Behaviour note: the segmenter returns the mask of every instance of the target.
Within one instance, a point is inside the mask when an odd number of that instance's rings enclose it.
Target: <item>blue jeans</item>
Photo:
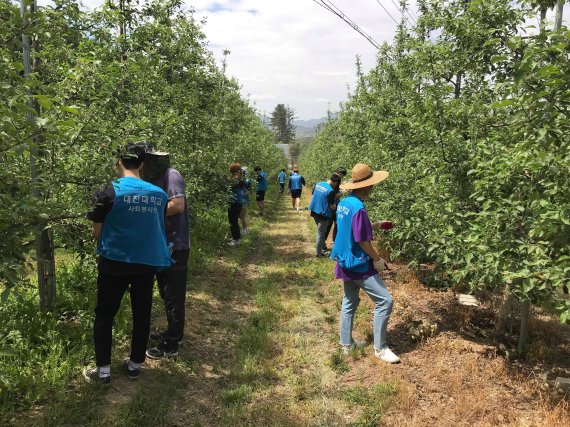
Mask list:
[[[374,345],[375,349],[381,349],[386,347],[387,327],[393,305],[393,300],[382,279],[379,274],[377,274],[366,279],[344,282],[344,297],[342,302],[340,324],[340,345],[353,345],[352,333],[354,316],[360,301],[359,294],[361,287],[375,304],[374,311],[373,331],[374,337]]]
[[[316,239],[316,256],[322,256],[322,252],[326,247],[326,242],[325,238],[326,234],[331,219],[323,220],[324,219],[314,217],[315,222],[317,226]]]

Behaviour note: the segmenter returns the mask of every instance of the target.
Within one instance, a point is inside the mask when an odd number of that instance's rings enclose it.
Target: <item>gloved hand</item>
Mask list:
[[[386,263],[384,259],[380,258],[380,260],[376,261],[373,262],[374,267],[379,273],[383,273],[383,272],[386,268]]]
[[[379,229],[388,230],[393,228],[394,226],[393,222],[392,221],[384,220],[380,220],[382,221],[378,221],[375,223],[376,227],[375,228]]]

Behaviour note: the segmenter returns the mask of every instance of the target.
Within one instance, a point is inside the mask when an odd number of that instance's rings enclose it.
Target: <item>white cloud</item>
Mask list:
[[[197,18],[207,17],[204,30],[215,57],[221,62],[225,48],[232,52],[227,59],[227,71],[230,76],[236,77],[242,86],[242,93],[256,103],[256,107],[262,112],[270,113],[277,103],[288,104],[296,109],[299,117],[303,119],[317,118],[325,115],[328,108],[336,111],[339,103],[347,99],[347,85],[352,87],[355,82],[355,57],[360,56],[363,70],[367,71],[374,65],[376,56],[375,48],[364,38],[337,17],[310,0],[186,0],[187,7],[195,9]],[[331,0],[334,4],[378,42],[393,40],[396,24],[379,4],[379,2],[399,21],[400,13],[395,5],[400,0]],[[105,0],[83,0],[84,5],[92,8],[100,6]],[[50,0],[39,0],[40,5]]]
[[[347,91],[346,86],[355,82],[355,56],[360,55],[364,70],[373,66],[375,61],[375,48],[364,38],[335,16],[310,0],[194,0],[186,3],[196,10],[197,16],[207,18],[204,31],[217,58],[221,59],[223,49],[230,50],[227,69],[229,74],[236,77],[242,85],[244,94],[251,94],[251,99],[256,101],[258,109],[270,113],[277,103],[285,103],[295,108],[300,118],[307,119],[325,116],[328,107],[336,111],[340,102],[346,99]],[[396,25],[375,0],[333,0],[334,4],[378,42],[392,39]],[[395,6],[389,1],[381,1],[397,20],[400,16]]]
[[[375,48],[340,19],[316,4],[311,0],[186,0],[187,7],[195,9],[197,18],[207,17],[204,31],[216,58],[221,62],[225,48],[232,52],[227,59],[227,71],[230,76],[236,77],[242,86],[242,93],[256,103],[256,107],[262,112],[270,113],[278,102],[287,104],[296,109],[299,117],[303,119],[317,118],[326,115],[327,109],[337,110],[339,102],[346,100],[348,83],[352,86],[355,81],[355,56],[360,55],[364,70],[373,66],[375,61]],[[332,0],[334,4],[378,42],[392,39],[396,25],[375,0]],[[381,0],[387,9],[399,20],[399,12],[391,1]],[[103,4],[105,0],[82,0],[85,6],[94,8]],[[50,0],[39,0],[39,4],[47,4]]]

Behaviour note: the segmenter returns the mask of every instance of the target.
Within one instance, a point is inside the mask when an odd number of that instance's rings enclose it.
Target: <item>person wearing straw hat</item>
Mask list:
[[[372,245],[373,229],[382,227],[382,221],[372,225],[363,202],[371,193],[375,185],[387,178],[389,174],[387,171],[373,171],[367,164],[359,163],[352,168],[352,180],[340,186],[341,190],[350,190],[350,194],[341,201],[337,208],[337,222],[338,232],[330,258],[336,261],[335,277],[344,281],[344,296],[341,309],[340,330],[340,344],[346,354],[355,346],[364,346],[365,342],[355,341],[352,337],[353,320],[360,301],[359,294],[361,288],[375,303],[373,328],[375,357],[389,363],[397,363],[401,360],[387,347],[387,327],[393,305],[393,300],[379,273],[385,269],[385,263]]]

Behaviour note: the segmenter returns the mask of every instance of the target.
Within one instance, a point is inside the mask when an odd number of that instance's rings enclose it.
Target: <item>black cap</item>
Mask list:
[[[137,160],[144,161],[146,152],[143,146],[137,143],[127,143],[123,148],[119,149],[118,155],[121,160]]]

